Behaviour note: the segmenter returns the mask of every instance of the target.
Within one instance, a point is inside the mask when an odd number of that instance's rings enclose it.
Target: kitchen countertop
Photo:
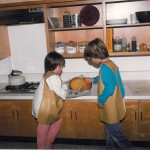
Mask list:
[[[125,81],[123,82],[125,90],[125,98],[123,99],[131,99],[135,100],[139,99],[150,100],[150,80],[139,80],[135,81],[131,80],[132,81]],[[5,99],[10,100],[8,99],[14,100],[12,99],[17,100],[23,100],[21,99],[29,100],[33,99],[34,94],[33,93],[31,94],[24,93],[22,94],[0,94],[0,100]],[[95,84],[92,85],[91,94],[89,95],[76,98],[72,98],[75,100],[80,100],[78,99],[85,100],[89,100],[87,99],[96,100],[97,98],[97,85]],[[3,83],[4,84],[0,84],[0,89],[2,89],[7,85]]]

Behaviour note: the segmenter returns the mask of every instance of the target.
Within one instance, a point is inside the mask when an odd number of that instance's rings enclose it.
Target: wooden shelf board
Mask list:
[[[120,57],[133,56],[150,56],[150,51],[147,51],[143,52],[115,52],[109,53],[110,57]]]
[[[106,25],[106,28],[112,28],[113,26],[113,28],[126,27],[132,27],[145,26],[150,26],[150,23],[137,23],[135,24],[118,24],[110,25]]]
[[[109,53],[110,57],[129,57],[132,56],[130,57],[134,56],[132,57],[137,56],[150,56],[150,51],[147,51],[143,52],[115,52]],[[83,58],[83,53],[69,54],[66,53],[62,55],[66,58]]]
[[[49,31],[62,31],[75,30],[80,30],[93,29],[103,29],[103,28],[102,24],[101,26],[84,26],[78,27],[64,28],[49,28]]]

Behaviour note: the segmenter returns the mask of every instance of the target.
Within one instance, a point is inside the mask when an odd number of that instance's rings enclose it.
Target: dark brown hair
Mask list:
[[[84,53],[84,57],[86,60],[90,60],[91,58],[95,58],[104,59],[108,57],[109,57],[109,55],[107,49],[107,48],[102,40],[98,38],[97,38],[93,40],[88,43],[88,44],[85,48]]]
[[[47,73],[49,71],[54,71],[58,65],[62,66],[63,68],[65,65],[65,61],[64,57],[60,54],[54,51],[49,53],[48,53],[46,57],[45,58],[45,62],[44,60],[45,66],[45,73]]]

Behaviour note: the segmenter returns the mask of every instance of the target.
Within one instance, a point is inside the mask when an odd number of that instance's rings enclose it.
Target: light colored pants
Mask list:
[[[52,146],[52,142],[53,143],[60,128],[62,123],[62,119],[60,119],[58,120],[53,123],[49,125],[50,124],[46,125],[42,125],[38,124],[37,129],[37,145],[38,149],[43,149],[50,148]]]

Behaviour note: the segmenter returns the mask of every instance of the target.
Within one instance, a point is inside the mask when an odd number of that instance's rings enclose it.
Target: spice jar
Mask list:
[[[122,40],[117,36],[114,40],[114,52],[120,52],[122,49]]]
[[[87,41],[82,41],[78,43],[78,49],[80,53],[84,53],[84,50],[85,48],[88,43]]]
[[[69,41],[66,45],[66,52],[72,54],[72,53],[76,53],[77,51],[77,42]]]
[[[55,51],[59,53],[64,53],[65,51],[65,43],[63,42],[59,42],[55,43]]]

